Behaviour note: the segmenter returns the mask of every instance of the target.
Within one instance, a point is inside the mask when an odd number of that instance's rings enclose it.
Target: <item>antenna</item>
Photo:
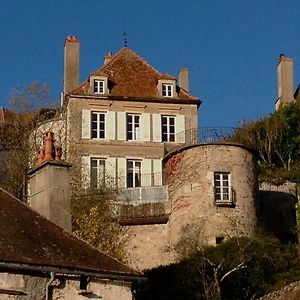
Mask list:
[[[127,33],[125,30],[122,34],[122,35],[124,38],[124,47],[127,48]]]

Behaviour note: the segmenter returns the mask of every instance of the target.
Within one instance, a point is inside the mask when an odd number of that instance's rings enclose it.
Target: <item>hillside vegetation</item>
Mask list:
[[[260,159],[260,181],[266,181],[276,184],[280,184],[288,180],[296,183],[300,183],[300,102],[296,102],[284,107],[278,111],[273,113],[269,116],[255,122],[244,122],[238,130],[234,134],[231,139],[231,141],[243,144],[249,146],[258,150]]]

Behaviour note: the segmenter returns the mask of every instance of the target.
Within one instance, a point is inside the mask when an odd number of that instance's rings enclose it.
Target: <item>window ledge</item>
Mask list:
[[[215,206],[222,207],[234,207],[237,205],[232,201],[216,201],[214,202]]]

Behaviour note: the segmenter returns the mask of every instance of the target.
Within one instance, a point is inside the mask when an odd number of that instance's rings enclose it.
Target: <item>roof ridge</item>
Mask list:
[[[162,73],[161,73],[155,68],[151,65],[143,58],[138,54],[130,48],[126,47],[123,47],[107,62],[98,69],[95,71],[90,73],[89,75],[104,71],[107,67],[120,57],[125,51],[129,51],[130,52],[135,56],[144,64],[148,67],[152,69],[158,76],[162,76]],[[168,75],[172,76],[169,74],[168,74]]]

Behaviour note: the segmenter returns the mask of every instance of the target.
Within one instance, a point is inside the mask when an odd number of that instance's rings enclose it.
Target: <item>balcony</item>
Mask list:
[[[242,129],[234,127],[198,127],[200,128],[195,128],[184,131],[177,134],[175,140],[184,141],[183,143],[165,143],[165,153],[171,152],[181,147],[199,144],[204,143],[209,143],[228,142],[232,141],[232,138],[237,131]]]

